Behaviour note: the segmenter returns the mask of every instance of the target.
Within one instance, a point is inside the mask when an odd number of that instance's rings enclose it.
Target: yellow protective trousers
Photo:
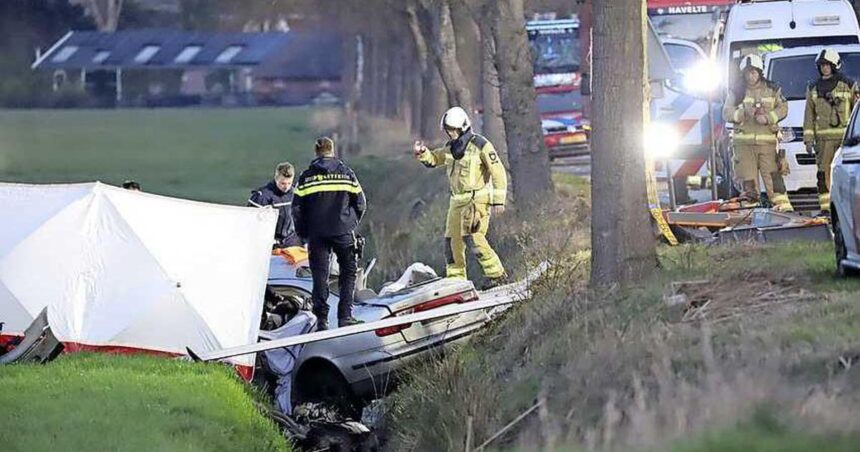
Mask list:
[[[834,140],[820,140],[816,142],[815,146],[817,169],[817,187],[819,195],[819,201],[821,210],[830,210],[830,193],[831,171],[831,165],[836,152],[842,143],[841,138]]]
[[[735,170],[738,176],[741,181],[756,181],[760,175],[769,198],[773,200],[774,194],[774,174],[779,170],[776,158],[776,144],[735,144]]]
[[[489,226],[490,214],[488,201],[472,199],[464,200],[457,200],[460,195],[456,195],[450,199],[445,235],[446,243],[446,276],[450,278],[466,279],[466,245],[471,248],[482,268],[484,275],[488,278],[496,278],[501,277],[506,273],[498,256],[487,240],[486,236]]]
[[[787,195],[783,177],[780,173],[777,161],[777,150],[776,143],[770,144],[741,144],[735,143],[735,169],[738,176],[743,183],[745,191],[753,191],[748,194],[757,200],[758,194],[755,189],[756,181],[760,175],[765,187],[768,197],[778,210],[785,212],[794,211]]]

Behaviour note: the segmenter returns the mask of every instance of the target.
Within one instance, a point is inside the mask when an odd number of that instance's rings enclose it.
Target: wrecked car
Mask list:
[[[54,336],[48,323],[47,308],[45,308],[36,317],[30,326],[24,331],[22,336],[6,336],[0,343],[0,365],[16,363],[44,363],[52,360],[63,351],[63,346]],[[0,334],[5,323],[0,322]]]
[[[485,325],[492,317],[485,311],[476,311],[407,325],[380,329],[365,333],[311,343],[293,351],[292,384],[292,401],[295,405],[317,402],[333,403],[356,414],[367,401],[384,396],[393,388],[397,371],[411,361],[443,352],[445,346],[464,340]],[[366,323],[478,300],[479,294],[471,281],[439,278],[431,269],[413,265],[397,283],[384,288],[378,293],[366,287],[366,271],[359,279],[353,315]],[[261,340],[272,340],[312,331],[308,326],[313,315],[297,306],[309,309],[312,289],[312,278],[306,261],[292,264],[277,256],[272,256],[268,284],[271,289],[284,298],[283,303],[265,303],[268,318],[282,316],[276,323],[268,322],[269,331],[261,331]],[[338,299],[336,287],[332,287],[328,302],[331,307],[330,316],[336,316]],[[283,383],[284,372],[274,372],[262,365],[263,375],[273,382],[278,376]],[[337,278],[333,275],[331,285],[337,285]],[[271,352],[266,352],[266,357],[271,359]],[[329,318],[332,325],[337,318]],[[284,303],[293,305],[285,308]]]

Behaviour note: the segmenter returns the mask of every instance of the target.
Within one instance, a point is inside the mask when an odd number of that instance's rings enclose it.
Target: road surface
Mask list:
[[[591,159],[589,155],[557,159],[551,162],[552,171],[580,176],[590,180],[591,176]],[[661,203],[664,207],[668,207],[669,201],[668,185],[664,175],[658,173],[658,191]],[[711,194],[710,189],[698,190],[690,190],[690,197],[697,202],[704,202],[711,200]]]

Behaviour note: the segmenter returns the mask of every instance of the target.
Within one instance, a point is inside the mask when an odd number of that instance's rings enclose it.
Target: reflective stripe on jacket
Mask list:
[[[788,110],[787,102],[778,86],[771,82],[762,80],[755,87],[746,87],[746,92],[742,100],[739,104],[733,93],[730,93],[724,105],[723,116],[736,125],[732,136],[735,144],[771,144],[777,142],[777,134],[779,130],[779,122],[787,116]],[[761,114],[767,118],[767,124],[759,124],[754,117]]]
[[[506,171],[493,145],[483,136],[474,134],[466,146],[465,152],[462,158],[456,160],[451,152],[450,142],[444,146],[424,153],[419,159],[425,166],[432,167],[446,166],[448,174],[451,194],[454,200],[474,197],[480,194],[488,194],[487,199],[491,205],[502,205],[506,204],[507,180]]]
[[[297,181],[293,206],[293,214],[298,234],[303,238],[332,237],[352,232],[358,225],[366,210],[366,199],[361,186],[353,170],[341,160],[333,157],[322,157],[314,160],[308,169],[303,172]]]
[[[838,81],[828,96],[823,97],[819,95],[816,83],[811,83],[808,87],[806,93],[806,107],[804,117],[803,141],[808,144],[820,140],[842,140],[857,98],[858,90],[857,84],[850,80],[843,78]]]

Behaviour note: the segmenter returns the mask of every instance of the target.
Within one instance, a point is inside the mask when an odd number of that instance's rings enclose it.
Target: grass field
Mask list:
[[[287,159],[301,172],[313,158],[312,143],[318,134],[332,127],[332,110],[300,108],[221,109],[91,110],[0,110],[0,182],[50,183],[100,181],[117,185],[128,179],[138,180],[147,192],[225,204],[244,205],[251,191],[268,181],[276,164]],[[391,235],[401,229],[409,231],[410,212],[416,203],[447,195],[444,172],[427,170],[390,143],[379,143],[368,132],[366,150],[360,157],[350,156],[345,159],[356,171],[368,196],[369,212],[361,230],[369,239],[368,256],[376,256],[376,236]],[[403,270],[403,262],[396,261],[388,277]],[[441,249],[440,240],[434,240],[434,249]]]
[[[0,451],[94,451],[98,450],[147,451],[172,451],[235,450],[284,451],[290,449],[275,426],[254,407],[254,396],[227,366],[206,366],[151,357],[75,354],[65,355],[46,365],[17,365],[0,367]]]
[[[207,201],[231,204],[243,204],[251,190],[266,182],[278,161],[291,160],[300,170],[311,160],[314,132],[309,125],[313,110],[306,108],[263,108],[249,109],[74,110],[0,111],[0,182],[74,182],[98,180],[116,185],[127,179],[137,179],[147,191]]]
[[[477,445],[543,398],[547,401],[540,413],[530,415],[492,445],[497,448],[517,450],[633,450],[693,452],[744,451],[855,451],[860,443],[860,421],[855,414],[860,398],[860,347],[860,279],[841,280],[834,277],[834,252],[830,243],[798,244],[766,246],[686,246],[660,249],[662,271],[630,290],[602,293],[588,292],[588,258],[584,254],[581,265],[570,264],[538,290],[536,296],[460,351],[437,363],[422,364],[391,401],[389,413],[396,449],[439,450],[461,447],[466,439],[466,419],[472,419],[472,437]],[[693,306],[687,312],[667,307],[664,299],[673,282],[706,281],[681,290]]]

